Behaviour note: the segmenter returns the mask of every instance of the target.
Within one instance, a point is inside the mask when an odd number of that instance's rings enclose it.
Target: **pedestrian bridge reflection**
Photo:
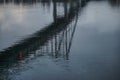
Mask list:
[[[9,47],[6,49],[2,51],[0,51],[0,80],[2,79],[9,80],[10,73],[9,69],[15,64],[19,64],[19,61],[24,61],[26,59],[31,59],[31,55],[33,60],[33,58],[35,59],[39,57],[39,58],[46,55],[52,57],[52,59],[55,58],[61,57],[68,61],[69,57],[69,54],[72,43],[73,38],[75,31],[78,18],[78,14],[80,11],[81,5],[80,7],[79,1],[70,0],[70,2],[60,2],[63,6],[62,5],[63,11],[64,11],[62,15],[59,15],[57,11],[58,11],[58,8],[59,2],[53,1],[51,6],[53,6],[53,22],[46,26],[41,30],[39,30],[35,33],[28,37],[29,38],[24,39],[18,43],[13,45],[14,46]],[[49,2],[44,2],[43,6],[49,7]],[[20,65],[16,66],[19,67],[19,66]],[[20,71],[15,71],[18,72]]]
[[[78,0],[73,0],[65,1],[61,2],[61,1],[59,2],[63,4],[63,6],[64,14],[60,16],[59,15],[57,12],[59,0],[58,1],[52,0],[53,12],[53,22],[41,30],[40,30],[33,34],[28,38],[27,38],[12,46],[8,48],[3,51],[0,52],[0,59],[1,65],[2,65],[6,64],[11,65],[11,63],[17,62],[19,60],[25,59],[25,58],[30,56],[31,55],[37,56],[47,54],[56,58],[63,56],[67,61],[69,58],[69,54],[72,43],[73,38],[75,31],[78,18],[78,13],[80,12],[81,8],[85,6],[85,2],[82,3]],[[48,7],[49,0],[43,3],[48,5],[43,5]]]

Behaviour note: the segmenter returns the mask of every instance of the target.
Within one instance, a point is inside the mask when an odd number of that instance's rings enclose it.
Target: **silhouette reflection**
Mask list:
[[[53,22],[46,26],[41,30],[31,35],[30,37],[23,40],[19,42],[19,43],[12,46],[8,48],[3,51],[0,52],[0,79],[7,79],[9,75],[9,68],[16,63],[20,64],[19,63],[19,61],[23,60],[27,58],[30,58],[31,56],[35,58],[38,57],[46,55],[48,55],[53,58],[59,58],[61,57],[65,59],[65,60],[69,60],[69,55],[72,43],[73,38],[75,31],[78,18],[78,15],[83,7],[86,5],[89,0],[5,0],[1,0],[0,3],[4,3],[6,4],[11,2],[15,4],[31,4],[40,2],[43,6],[49,8],[49,6],[53,6]],[[58,7],[61,3],[62,5],[63,11],[64,11],[62,15],[59,15],[57,11],[58,11]],[[116,1],[115,3],[117,3]]]
[[[64,15],[62,16],[57,16],[57,6],[56,1],[53,0],[53,16],[54,22],[47,26],[43,29],[35,33],[30,37],[26,39],[21,41],[20,43],[16,44],[15,45],[8,48],[1,52],[0,59],[3,60],[10,59],[8,60],[14,59],[15,61],[18,57],[16,56],[19,56],[19,52],[20,54],[21,52],[23,57],[27,55],[29,54],[27,53],[34,52],[39,49],[40,51],[40,48],[44,50],[43,47],[48,45],[52,45],[55,44],[55,53],[58,52],[58,49],[59,51],[64,38],[61,37],[65,36],[66,37],[66,41],[64,41],[66,44],[66,52],[68,52],[67,49],[68,46],[67,41],[68,40],[67,37],[68,32],[67,28],[71,25],[69,24],[73,24],[74,21],[74,25],[72,26],[76,25],[77,20],[75,18],[79,17],[77,16],[78,14],[80,5],[79,4],[77,1],[72,1],[69,3],[70,5],[67,5],[67,1],[63,2],[64,6],[63,5],[64,9]],[[52,41],[53,44],[50,44],[49,41]],[[58,41],[59,39],[60,38],[63,40]],[[68,6],[71,8],[67,9]],[[59,43],[59,47],[58,45]],[[52,46],[51,48],[53,48]],[[76,4],[78,5],[75,5]]]
[[[43,6],[47,6],[49,7],[52,1],[53,9],[53,22],[41,30],[33,34],[28,38],[27,38],[12,46],[8,48],[3,51],[0,52],[0,76],[1,74],[0,79],[4,79],[4,77],[9,75],[8,71],[5,70],[8,70],[14,63],[18,63],[18,61],[25,59],[29,57],[31,56],[29,55],[33,55],[34,57],[39,56],[48,55],[55,58],[62,57],[66,60],[69,60],[69,54],[72,43],[73,38],[75,31],[78,18],[78,13],[80,12],[81,8],[85,6],[85,2],[84,5],[84,6],[80,4],[79,0],[68,0],[64,1],[60,0],[35,0],[42,3],[41,4],[45,5]],[[58,3],[64,4],[63,5],[64,14],[60,16],[57,12]],[[21,0],[13,0],[15,4],[16,3],[20,3],[21,1]],[[33,0],[28,0],[28,2],[29,3],[33,3]],[[27,0],[22,0],[22,2],[22,3],[26,3],[27,1]],[[4,4],[5,3],[9,2],[9,0],[5,0]]]

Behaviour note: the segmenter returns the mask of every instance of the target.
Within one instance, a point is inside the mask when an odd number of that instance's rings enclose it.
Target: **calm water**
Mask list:
[[[1,2],[0,7],[0,80],[119,80],[120,66],[120,42],[119,44],[120,36],[120,8],[118,3],[110,1],[97,1],[81,2],[78,0],[65,1],[59,0],[55,1],[49,0],[38,0],[38,3],[31,0],[31,2],[11,2],[5,3]]]

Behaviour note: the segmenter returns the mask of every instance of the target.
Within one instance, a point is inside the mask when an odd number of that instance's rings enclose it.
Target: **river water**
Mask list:
[[[30,2],[9,2],[5,3],[1,2],[0,9],[0,55],[4,55],[0,59],[0,80],[119,80],[120,66],[120,41],[119,43],[120,37],[120,9],[119,5],[115,2],[109,1],[92,1],[86,2],[72,1],[61,1],[41,0],[37,2],[32,1]]]

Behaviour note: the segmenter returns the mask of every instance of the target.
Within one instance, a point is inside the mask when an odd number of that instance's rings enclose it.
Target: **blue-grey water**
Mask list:
[[[78,0],[63,1],[58,0],[54,1],[48,0],[41,0],[37,2],[29,2],[31,3],[25,2],[9,2],[5,3],[1,2],[0,7],[0,80],[120,80],[119,76],[120,74],[120,8],[118,3],[113,1],[91,1],[81,2]]]

